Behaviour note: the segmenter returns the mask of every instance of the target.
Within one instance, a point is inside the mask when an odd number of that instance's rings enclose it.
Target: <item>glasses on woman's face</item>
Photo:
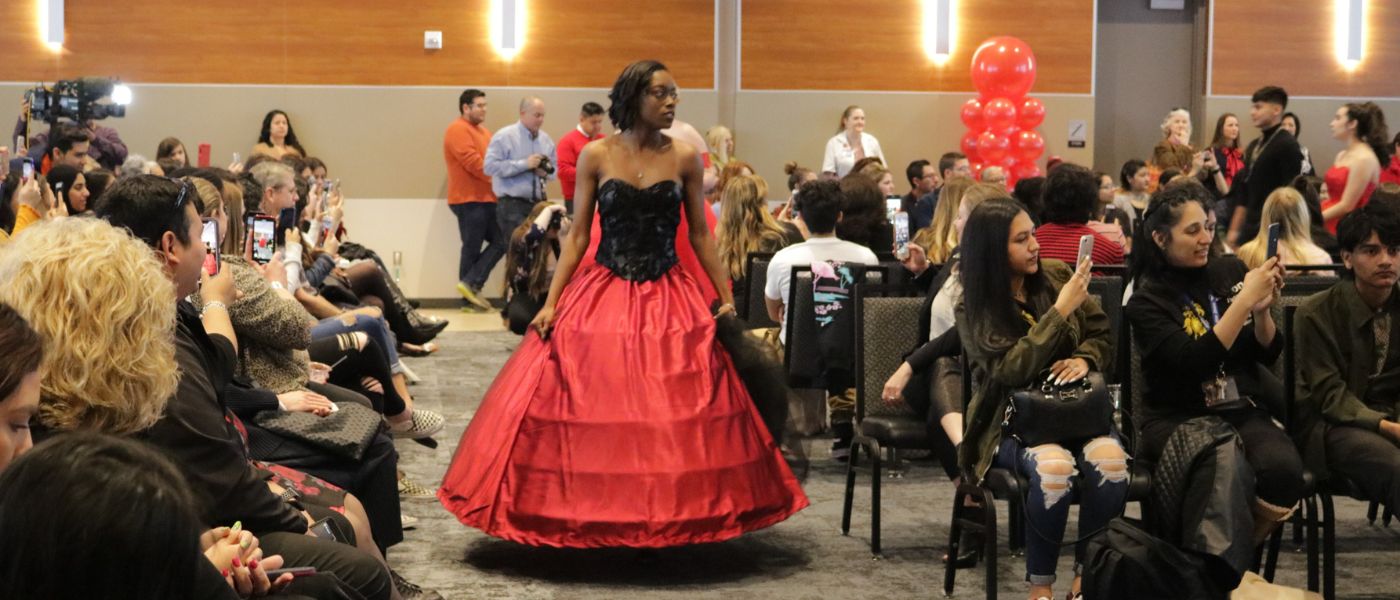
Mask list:
[[[658,87],[649,88],[646,92],[648,95],[657,100],[663,100],[669,97],[673,99],[679,99],[679,89],[675,87],[657,86]]]

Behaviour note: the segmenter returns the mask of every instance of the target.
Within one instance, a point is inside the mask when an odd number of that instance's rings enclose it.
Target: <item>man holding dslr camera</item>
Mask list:
[[[498,199],[496,216],[502,239],[508,239],[512,232],[527,218],[535,203],[546,198],[545,183],[555,175],[556,145],[550,136],[541,130],[545,115],[545,105],[539,97],[528,96],[520,102],[520,121],[499,130],[492,136],[484,162],[484,172],[492,177],[492,188]]]

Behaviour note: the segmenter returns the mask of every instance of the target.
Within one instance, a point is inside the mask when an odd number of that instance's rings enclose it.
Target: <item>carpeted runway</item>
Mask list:
[[[500,598],[521,599],[699,598],[725,599],[941,598],[942,568],[936,562],[946,542],[952,489],[934,463],[906,462],[905,477],[885,480],[882,509],[884,558],[873,561],[869,551],[869,479],[859,477],[851,536],[840,536],[839,527],[845,468],[828,460],[829,438],[813,438],[806,443],[813,465],[805,486],[813,506],[778,526],[725,543],[655,551],[538,549],[501,541],[461,525],[434,500],[405,500],[404,512],[421,519],[416,529],[406,532],[406,541],[390,550],[389,560],[405,577],[450,599]],[[438,337],[442,350],[429,358],[405,359],[424,381],[411,389],[419,406],[443,412],[449,421],[436,450],[400,440],[401,466],[416,482],[435,488],[451,458],[458,439],[490,383],[520,339],[506,332],[483,333],[452,331]],[[1352,599],[1400,598],[1400,522],[1388,529],[1366,525],[1364,503],[1337,499],[1338,598]],[[1003,541],[999,575],[1001,598],[1024,598],[1024,558],[1007,556]],[[1304,557],[1286,538],[1281,556],[1278,583],[1304,587]],[[955,598],[983,598],[982,571],[959,571]],[[1066,589],[1073,558],[1066,553],[1059,564],[1062,581],[1057,591]]]

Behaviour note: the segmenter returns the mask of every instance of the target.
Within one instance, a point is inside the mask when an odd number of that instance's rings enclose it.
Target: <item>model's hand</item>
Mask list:
[[[553,305],[547,305],[542,307],[530,324],[538,333],[541,339],[547,340],[551,331],[553,322],[555,317],[555,309]]]

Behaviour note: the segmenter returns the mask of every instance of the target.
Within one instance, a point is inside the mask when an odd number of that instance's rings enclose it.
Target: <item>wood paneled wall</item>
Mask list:
[[[922,42],[922,3],[916,0],[889,0],[855,3],[844,0],[751,0],[742,3],[741,87],[746,90],[791,90],[804,89],[973,92],[969,71],[972,52],[987,38],[1002,35],[1016,36],[1030,44],[1038,61],[1038,74],[1033,93],[1091,93],[1093,80],[1094,0],[963,0],[958,3],[954,52],[944,67],[937,66],[924,54]]]
[[[1400,40],[1400,4],[1392,0],[1369,0],[1365,19],[1366,39],[1361,64],[1348,72],[1337,59],[1334,49],[1335,3],[1331,0],[1272,0],[1265,2],[1245,2],[1231,0],[1213,2],[1214,18],[1211,95],[1251,95],[1256,88],[1266,85],[1281,85],[1292,95],[1374,98],[1381,97],[1400,97],[1400,81],[1395,75],[1400,69],[1400,53],[1395,52]]]
[[[0,1],[0,46],[6,50],[4,81],[37,81],[86,75],[117,76],[131,82],[186,83],[608,87],[628,62],[651,57],[667,63],[683,87],[710,89],[714,81],[714,3],[701,0],[528,0],[526,44],[512,61],[504,61],[491,49],[487,27],[489,0],[416,0],[408,2],[313,0],[212,0],[66,1],[66,49],[55,55],[40,42],[34,0]],[[442,30],[445,48],[436,52],[422,49],[426,30]]]

